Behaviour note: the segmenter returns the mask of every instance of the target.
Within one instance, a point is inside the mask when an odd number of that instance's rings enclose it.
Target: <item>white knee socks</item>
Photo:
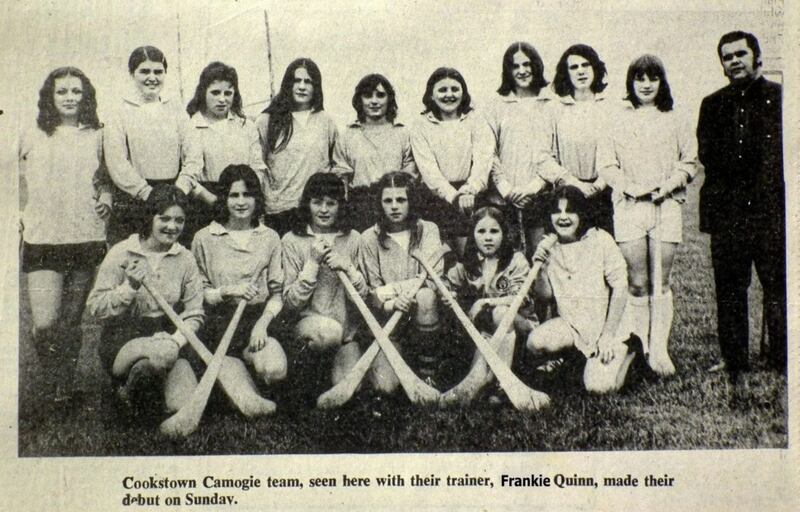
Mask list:
[[[673,298],[671,290],[667,290],[659,297],[651,296],[651,308],[652,318],[650,350],[648,361],[652,369],[661,376],[668,376],[675,373],[675,368],[668,354],[668,342],[670,334],[673,317]]]
[[[650,348],[650,319],[649,296],[644,296],[638,297],[629,294],[624,312],[619,329],[619,333],[622,338],[627,338],[631,333],[640,338],[643,347],[643,351],[646,355]]]

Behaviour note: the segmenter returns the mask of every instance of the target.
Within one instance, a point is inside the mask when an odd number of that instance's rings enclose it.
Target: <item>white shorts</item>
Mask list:
[[[614,204],[614,216],[613,220],[615,240],[619,242],[627,242],[639,239],[646,236],[656,238],[656,205],[649,201],[636,201],[628,199],[624,199]],[[681,204],[669,197],[660,206],[660,237],[662,242],[682,243],[682,217]]]

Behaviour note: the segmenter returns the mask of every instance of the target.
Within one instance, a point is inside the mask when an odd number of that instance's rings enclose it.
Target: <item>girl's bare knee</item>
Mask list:
[[[332,319],[321,316],[315,315],[304,318],[298,322],[295,330],[297,338],[308,345],[311,350],[318,351],[323,351],[339,347],[341,344],[343,336],[343,326],[338,322]]]
[[[388,395],[394,393],[399,386],[399,382],[394,375],[381,372],[374,372],[371,379],[374,389],[380,393]]]

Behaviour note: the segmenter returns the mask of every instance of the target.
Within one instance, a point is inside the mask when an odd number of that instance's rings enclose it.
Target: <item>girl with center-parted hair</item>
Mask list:
[[[302,190],[310,176],[318,172],[329,172],[331,165],[331,158],[337,135],[334,122],[323,110],[322,78],[318,67],[311,59],[299,58],[289,64],[281,82],[280,90],[256,121],[264,160],[267,166],[264,188],[266,199],[266,223],[282,236],[293,228]]]
[[[168,411],[176,411],[187,401],[196,381],[187,361],[179,358],[179,351],[187,341],[162,311],[154,298],[143,285],[145,278],[179,314],[189,329],[196,332],[204,321],[202,281],[194,258],[189,251],[177,242],[185,222],[186,196],[173,185],[157,184],[148,195],[137,231],[128,238],[112,247],[100,266],[94,286],[87,300],[87,306],[91,314],[104,322],[99,344],[100,363],[111,376],[119,398],[126,402],[159,412],[163,409],[161,395]]]
[[[282,292],[283,280],[280,239],[274,231],[260,222],[264,209],[264,200],[261,191],[261,183],[255,171],[244,164],[226,166],[218,180],[215,220],[195,234],[191,249],[198,264],[203,285],[207,319],[201,338],[213,352],[219,344],[240,300],[245,299],[247,303],[228,350],[231,369],[250,391],[250,400],[256,402],[263,413],[271,412],[271,407],[262,402],[242,360],[250,366],[259,382],[269,385],[285,378],[287,371],[286,357],[278,340],[268,334],[271,322],[280,312],[283,306]],[[192,352],[186,356],[198,372],[204,366],[198,356]]]
[[[598,147],[598,167],[600,175],[613,189],[614,216],[614,236],[628,264],[629,297],[626,318],[633,332],[641,338],[651,368],[664,377],[675,372],[674,366],[668,354],[667,347],[673,314],[673,301],[669,278],[674,256],[682,237],[682,218],[681,205],[686,201],[686,186],[697,173],[697,150],[696,139],[690,125],[673,111],[673,102],[663,63],[656,56],[644,55],[631,62],[626,76],[627,105]],[[663,294],[658,297],[653,296],[656,240],[660,241]],[[653,323],[652,312],[659,321]]]
[[[609,128],[610,119],[608,102],[602,94],[606,87],[606,66],[592,47],[584,44],[577,44],[568,48],[562,55],[556,67],[553,89],[560,99],[553,102],[554,149],[558,163],[577,179],[571,184],[581,190],[590,201],[596,226],[613,234],[611,190],[598,174],[596,155],[597,142]]]
[[[360,266],[371,292],[371,302],[382,316],[388,317],[396,311],[413,315],[413,324],[392,341],[401,344],[401,351],[407,358],[416,351],[429,377],[435,373],[436,357],[441,348],[437,335],[440,325],[435,285],[429,278],[423,287],[413,293],[415,281],[424,271],[419,262],[410,255],[415,252],[426,259],[441,274],[444,266],[439,256],[443,250],[438,227],[433,223],[419,218],[419,198],[412,176],[398,171],[383,175],[376,186],[376,206],[380,212],[380,218],[377,223],[362,234],[359,254]],[[400,383],[382,352],[375,360],[372,369],[373,385],[381,392],[392,393]]]
[[[497,91],[498,95],[486,109],[486,117],[493,134],[492,148],[494,155],[491,174],[492,190],[490,198],[493,203],[506,206],[510,221],[525,238],[531,252],[543,235],[546,222],[542,207],[542,191],[569,175],[555,162],[553,153],[551,120],[548,106],[552,99],[545,88],[548,83],[544,76],[544,67],[541,57],[534,47],[524,42],[516,42],[509,46],[503,55],[501,84]]]
[[[423,99],[425,109],[411,128],[411,142],[415,160],[424,184],[427,188],[425,216],[438,225],[441,230],[443,239],[461,254],[468,236],[469,215],[476,206],[476,198],[482,199],[491,170],[493,145],[492,136],[484,118],[474,112],[466,82],[461,74],[455,69],[442,67],[435,70],[428,79]]]
[[[116,187],[113,210],[108,229],[108,238],[110,245],[123,240],[136,230],[143,204],[156,183],[174,183],[180,169],[186,117],[177,101],[164,97],[162,93],[167,74],[167,61],[164,55],[157,47],[143,46],[135,49],[128,59],[128,69],[133,87],[112,112],[106,121],[103,134],[105,158],[110,175]]]
[[[627,282],[626,262],[611,235],[593,226],[589,202],[579,189],[568,186],[557,189],[550,199],[548,207],[550,219],[549,236],[557,238],[554,245],[540,244],[534,254],[534,261],[540,261],[543,265],[534,285],[535,297],[547,300],[555,299],[559,315],[546,321],[529,334],[526,346],[536,358],[575,349],[586,358],[583,379],[586,390],[596,393],[607,393],[619,390],[625,382],[626,375],[635,354],[640,351],[638,346],[629,348],[628,343],[638,344],[622,319],[625,310]]]
[[[87,76],[75,67],[61,67],[50,72],[40,90],[36,127],[24,131],[20,139],[18,155],[21,181],[25,184],[21,198],[23,231],[22,270],[26,275],[33,327],[33,342],[43,373],[42,379],[47,396],[54,402],[69,405],[74,389],[74,375],[81,344],[80,320],[96,268],[106,253],[105,241],[106,223],[112,206],[111,185],[103,160],[101,125],[96,112],[95,90]]]
[[[523,252],[515,252],[506,214],[497,207],[487,206],[477,210],[471,217],[471,235],[466,245],[464,258],[446,272],[446,283],[456,294],[457,300],[463,304],[476,328],[490,337],[498,327],[510,304],[530,271],[528,262]],[[460,401],[469,402],[492,377],[483,357],[476,350],[469,374],[458,386],[443,396],[443,402]],[[513,329],[494,347],[507,366],[511,366],[517,331],[526,337],[537,324],[531,307],[524,307],[516,316]]]
[[[296,323],[293,332],[300,345],[321,353],[332,352],[334,356],[331,379],[334,384],[340,381],[360,357],[359,345],[354,339],[359,321],[359,314],[352,305],[336,272],[343,271],[359,293],[366,298],[369,292],[366,281],[357,267],[360,235],[349,227],[348,203],[345,199],[345,184],[333,173],[319,173],[311,176],[304,189],[300,202],[297,224],[283,238],[283,264],[285,273],[284,300],[288,307],[301,317]]]
[[[362,78],[356,86],[352,101],[358,119],[349,125],[336,142],[333,171],[347,183],[348,189],[347,198],[351,211],[357,212],[353,219],[353,228],[360,232],[374,224],[377,219],[371,190],[381,177],[389,172],[399,170],[416,177],[417,170],[412,153],[409,133],[405,126],[396,119],[398,110],[394,88],[387,78],[379,74],[371,74]]]
[[[266,167],[263,162],[257,129],[253,123],[245,117],[242,108],[242,99],[239,89],[237,72],[234,68],[221,62],[212,62],[203,69],[195,93],[186,110],[190,117],[186,131],[186,139],[182,169],[175,184],[192,199],[183,239],[190,241],[197,230],[209,224],[215,216],[214,205],[220,193],[219,176],[228,165],[245,164],[258,173],[263,173]]]

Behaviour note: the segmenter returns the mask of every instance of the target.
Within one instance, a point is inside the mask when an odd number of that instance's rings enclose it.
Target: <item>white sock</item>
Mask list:
[[[653,349],[650,355],[650,359],[651,367],[659,373],[663,375],[669,375],[675,372],[674,367],[669,357],[668,350],[668,344],[674,312],[673,303],[673,296],[671,290],[667,290],[659,297],[653,297],[650,299],[654,301],[654,306],[658,311],[658,325],[655,325],[651,334],[651,345]]]
[[[650,321],[649,300],[648,296],[637,297],[629,294],[618,332],[620,339],[628,339],[630,334],[634,334],[640,338],[643,346],[643,351],[646,355],[649,350]]]

